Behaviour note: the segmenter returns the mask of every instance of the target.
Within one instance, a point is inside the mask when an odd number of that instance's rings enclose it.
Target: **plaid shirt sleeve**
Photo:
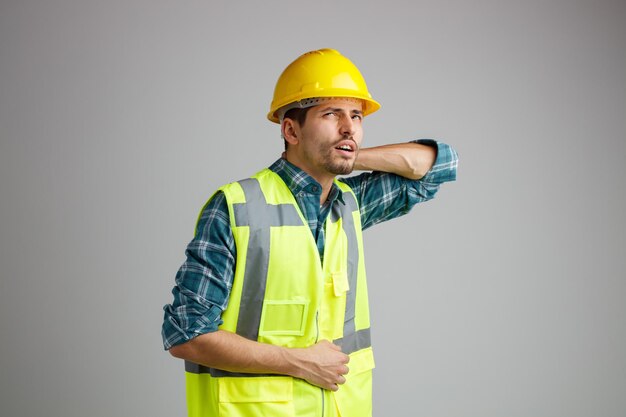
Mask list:
[[[164,307],[164,319],[162,329],[162,336],[165,349],[185,342],[199,335],[215,331],[221,323],[221,314],[227,305],[234,275],[234,268],[236,256],[236,248],[231,228],[226,200],[224,194],[219,192],[204,206],[197,225],[195,236],[188,245],[186,251],[186,259],[176,274],[175,285],[172,291],[174,301]]]
[[[352,188],[359,202],[363,230],[376,224],[399,217],[409,212],[414,205],[432,199],[443,182],[455,181],[458,162],[458,157],[456,151],[448,145],[428,139],[421,139],[413,142],[431,146],[437,148],[437,156],[433,165],[424,177],[418,180],[412,180],[394,174],[382,172],[368,172],[355,176],[341,179]]]

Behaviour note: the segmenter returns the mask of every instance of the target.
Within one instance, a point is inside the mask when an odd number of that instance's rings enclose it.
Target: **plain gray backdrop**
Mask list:
[[[220,184],[246,177],[276,160],[282,149],[278,127],[265,119],[276,79],[286,65],[306,50],[331,47],[348,56],[361,70],[382,109],[364,121],[366,146],[430,137],[454,145],[461,158],[458,181],[444,186],[435,200],[419,206],[408,216],[374,227],[365,234],[375,353],[375,416],[482,417],[617,417],[626,415],[626,2],[617,0],[558,1],[318,1],[312,2],[1,0],[0,11],[0,415],[10,417],[184,416],[185,412],[183,364],[163,351],[160,333],[163,305],[171,301],[170,291],[201,205]]]

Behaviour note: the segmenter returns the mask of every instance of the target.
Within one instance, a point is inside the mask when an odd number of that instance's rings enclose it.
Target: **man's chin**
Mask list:
[[[352,173],[354,169],[354,163],[350,163],[352,164],[340,165],[338,164],[327,167],[328,171],[336,175],[347,175]]]

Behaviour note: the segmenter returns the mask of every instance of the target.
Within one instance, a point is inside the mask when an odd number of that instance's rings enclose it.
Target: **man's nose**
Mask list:
[[[350,116],[346,115],[341,118],[340,133],[344,135],[348,135],[350,136],[354,135],[355,131],[354,126],[354,122],[353,120]]]

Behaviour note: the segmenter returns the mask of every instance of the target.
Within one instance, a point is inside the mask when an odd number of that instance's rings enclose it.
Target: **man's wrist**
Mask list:
[[[292,348],[283,347],[275,346],[278,350],[279,364],[280,369],[279,370],[279,374],[287,375],[298,378],[302,378],[302,368],[299,364],[299,360],[297,354],[298,349]]]

